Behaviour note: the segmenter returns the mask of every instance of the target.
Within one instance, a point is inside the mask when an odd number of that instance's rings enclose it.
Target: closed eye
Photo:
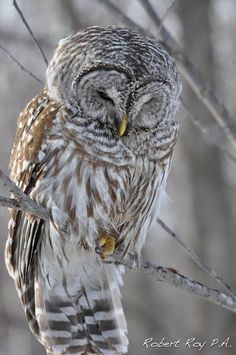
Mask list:
[[[148,97],[147,96],[146,101],[144,101],[143,105],[150,105],[151,103],[156,101],[156,98],[154,97]]]
[[[114,102],[112,98],[111,98],[103,91],[98,90],[97,92],[102,99],[111,103],[114,105]]]

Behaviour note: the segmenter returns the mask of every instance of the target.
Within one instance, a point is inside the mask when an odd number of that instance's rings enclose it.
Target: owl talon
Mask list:
[[[108,256],[112,255],[114,253],[116,241],[114,237],[110,236],[105,237],[103,236],[102,236],[97,239],[97,245],[95,249],[96,252],[100,254],[103,259],[104,259]]]

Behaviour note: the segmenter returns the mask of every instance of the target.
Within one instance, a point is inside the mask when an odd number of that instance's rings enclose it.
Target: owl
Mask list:
[[[19,117],[15,142],[11,153],[10,166],[11,179],[29,196],[48,211],[49,220],[45,221],[26,212],[12,210],[6,247],[6,265],[13,279],[30,328],[35,336],[45,347],[47,354],[96,354],[109,355],[126,353],[128,348],[127,327],[121,300],[120,288],[122,284],[123,267],[119,264],[130,252],[134,257],[134,265],[138,267],[140,255],[151,222],[155,219],[165,186],[178,133],[178,124],[175,119],[181,87],[179,75],[174,61],[160,43],[128,29],[120,27],[97,27],[91,27],[61,40],[46,71],[46,85],[42,92],[30,101]]]

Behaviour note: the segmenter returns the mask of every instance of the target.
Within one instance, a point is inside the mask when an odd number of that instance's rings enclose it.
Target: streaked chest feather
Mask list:
[[[150,216],[156,201],[157,190],[164,184],[166,179],[165,175],[156,162],[151,162],[147,159],[135,158],[127,163],[118,165],[98,159],[90,159],[89,155],[81,151],[72,144],[61,145],[59,140],[57,146],[49,155],[45,176],[37,185],[33,193],[37,200],[44,205],[51,211],[52,221],[58,232],[66,233],[67,237],[80,243],[85,247],[93,246],[98,236],[105,233],[114,235],[121,240],[126,236],[135,237]]]

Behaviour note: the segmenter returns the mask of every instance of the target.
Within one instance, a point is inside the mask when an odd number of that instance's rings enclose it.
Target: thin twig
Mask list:
[[[0,49],[9,56],[12,60],[13,61],[18,65],[20,69],[28,74],[37,81],[42,84],[44,84],[40,79],[29,70],[22,65],[7,49],[0,44]]]
[[[213,279],[219,283],[224,289],[228,291],[231,296],[236,300],[236,295],[231,289],[229,285],[213,270],[204,262],[203,262],[195,252],[183,242],[181,238],[166,225],[161,219],[157,218],[158,223],[162,228],[164,230],[178,243],[197,265],[210,275]]]
[[[169,14],[173,9],[176,5],[178,1],[179,0],[173,0],[171,4],[170,4],[166,10],[165,14],[164,15],[161,20],[161,24],[159,26],[157,30],[157,34],[159,34],[160,30],[162,26],[162,25]]]
[[[48,218],[48,213],[45,209],[38,205],[27,195],[20,189],[17,186],[0,168],[0,179],[5,187],[7,187],[8,190],[13,193],[22,208],[20,208],[26,210],[30,209],[30,212],[34,214],[42,219],[47,220]]]
[[[177,60],[179,64],[180,69],[186,80],[203,103],[211,113],[214,118],[220,126],[234,146],[236,148],[236,128],[235,119],[231,117],[229,113],[217,96],[209,84],[201,73],[196,68],[192,63],[176,41],[172,36],[167,30],[163,24],[160,29],[160,35],[167,45],[171,53]],[[163,22],[155,11],[149,0],[139,0],[145,10],[150,17],[158,28]]]
[[[217,140],[217,139],[207,128],[203,127],[203,126],[200,121],[190,110],[187,106],[185,102],[182,97],[180,99],[181,105],[184,110],[186,114],[197,128],[198,128],[203,135],[205,135],[209,138],[207,142],[208,142],[208,145],[211,142],[217,146],[227,157],[235,163],[236,163],[236,158],[227,148],[227,147]]]
[[[35,36],[25,17],[23,13],[19,7],[19,6],[16,0],[13,0],[13,5],[20,16],[31,37],[36,47],[40,53],[46,65],[48,65],[48,61],[44,52],[41,46]]]

